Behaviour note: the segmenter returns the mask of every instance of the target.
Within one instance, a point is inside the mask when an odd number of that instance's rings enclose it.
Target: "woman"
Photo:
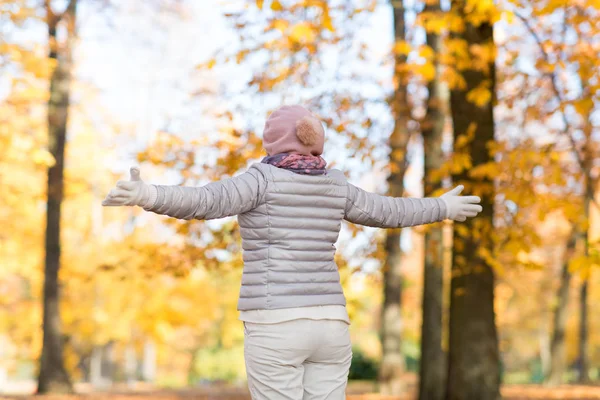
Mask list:
[[[462,190],[460,186],[438,198],[392,198],[366,192],[348,183],[342,171],[326,169],[326,162],[321,156],[324,145],[324,130],[321,122],[302,106],[282,106],[269,116],[264,129],[263,143],[268,156],[241,175],[199,187],[149,185],[140,180],[139,170],[131,168],[131,181],[120,181],[103,202],[105,206],[140,206],[149,211],[181,219],[213,219],[237,215],[242,236],[244,267],[238,306],[245,333],[245,357],[249,388],[253,399],[344,399],[352,353],[348,327],[349,321],[334,255],[342,220],[373,227],[388,228],[408,227],[441,221],[447,218],[457,221],[476,216],[482,209],[476,196],[458,196]]]

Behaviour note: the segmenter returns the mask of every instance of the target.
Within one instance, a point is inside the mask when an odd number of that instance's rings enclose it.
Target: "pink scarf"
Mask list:
[[[325,175],[327,172],[326,167],[327,163],[321,156],[309,156],[298,154],[281,153],[272,156],[268,156],[263,159],[262,162],[273,166],[291,171],[299,174],[310,175]]]

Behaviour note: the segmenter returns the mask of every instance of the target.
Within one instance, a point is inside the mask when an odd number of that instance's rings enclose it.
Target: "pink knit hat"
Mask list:
[[[269,156],[284,153],[292,153],[297,154],[319,156],[323,153],[324,145],[324,129],[321,123],[315,116],[302,106],[295,105],[293,106],[283,106],[271,113],[266,122],[263,135],[263,145]]]

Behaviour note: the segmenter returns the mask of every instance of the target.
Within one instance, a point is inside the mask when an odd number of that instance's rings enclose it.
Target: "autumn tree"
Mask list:
[[[17,230],[11,230],[11,250],[0,252],[3,265],[20,264],[20,269],[8,268],[4,272],[17,294],[6,304],[8,311],[0,317],[12,344],[20,348],[19,357],[37,359],[41,348],[38,390],[42,392],[72,390],[68,372],[73,372],[74,337],[85,340],[85,323],[79,324],[77,307],[68,301],[85,293],[70,290],[71,298],[59,295],[70,280],[77,281],[78,271],[69,268],[70,264],[89,265],[83,251],[75,258],[71,239],[83,237],[86,228],[71,220],[67,203],[78,197],[74,192],[97,185],[90,177],[99,175],[96,164],[91,174],[73,178],[65,161],[67,137],[66,131],[74,113],[70,103],[71,82],[76,83],[72,76],[77,9],[78,1],[65,2],[63,12],[57,13],[50,1],[35,4],[18,1],[2,1],[0,5],[0,13],[10,32],[0,38],[0,57],[8,67],[2,83],[11,91],[2,101],[2,149],[0,159],[3,167],[0,178],[9,202],[2,201],[2,223],[13,224]],[[44,233],[32,219],[43,219],[38,202],[46,202],[45,251],[45,280],[30,266],[39,265]],[[41,21],[48,33],[48,39],[42,41],[34,35],[22,35],[23,31]],[[38,291],[43,293],[43,336],[36,327],[41,326],[35,304],[39,301]],[[83,318],[89,318],[91,311],[80,302]],[[88,246],[100,248],[98,236],[93,236]],[[95,219],[96,213],[85,207],[85,215]],[[80,163],[69,169],[83,171],[85,167]],[[80,341],[77,345],[78,351],[87,347]],[[80,202],[74,208],[86,205]],[[42,168],[46,176],[42,181]],[[82,232],[72,235],[79,228]],[[93,255],[98,259],[99,251]],[[43,280],[43,289],[39,284]]]
[[[402,328],[402,311],[401,304],[403,280],[402,275],[402,252],[400,246],[401,229],[394,229],[386,231],[385,246],[385,260],[383,264],[383,296],[381,330],[382,357],[379,376],[381,392],[387,395],[397,395],[402,393],[403,389],[404,357],[401,346]],[[394,91],[390,102],[390,106],[394,120],[394,126],[389,139],[390,149],[389,161],[388,196],[399,197],[404,196],[404,179],[407,167],[407,149],[410,137],[409,123],[411,119],[411,113],[408,100],[408,81],[407,54],[401,47],[407,45],[407,38],[404,1],[391,2],[393,10],[394,41],[396,50],[394,56]]]
[[[515,2],[515,13],[536,53],[536,66],[540,76],[525,76],[526,81],[535,81],[539,89],[546,93],[537,107],[536,117],[544,122],[553,138],[553,147],[556,151],[569,152],[565,170],[577,184],[562,189],[566,196],[576,195],[580,200],[564,205],[565,214],[574,226],[574,240],[580,243],[581,250],[572,254],[571,259],[566,261],[569,269],[561,273],[561,283],[558,289],[554,321],[554,333],[552,343],[552,369],[549,381],[559,383],[564,367],[563,342],[564,318],[561,314],[566,306],[571,273],[577,273],[581,278],[579,312],[579,358],[577,365],[579,382],[585,382],[589,379],[588,346],[589,325],[588,310],[588,282],[593,266],[599,264],[591,239],[590,220],[592,209],[598,205],[595,195],[599,180],[597,157],[599,144],[593,133],[595,128],[593,114],[597,112],[599,79],[595,62],[600,54],[597,47],[590,44],[598,34],[598,25],[588,23],[588,18],[595,18],[600,12],[599,5],[592,1],[584,1],[576,5],[555,1],[533,1],[529,2]],[[525,15],[524,9],[529,9],[533,18]],[[552,122],[553,117],[559,122]],[[554,24],[551,20],[560,21]]]
[[[492,3],[474,10],[472,2],[456,0],[452,2],[451,11],[460,22],[451,35],[452,46],[449,50],[454,59],[453,67],[463,77],[461,84],[452,86],[450,99],[454,133],[455,163],[463,159],[462,166],[453,176],[455,184],[464,184],[467,191],[482,198],[483,211],[478,217],[455,227],[452,266],[449,341],[448,376],[446,400],[470,399],[493,400],[499,398],[500,366],[494,307],[494,272],[488,260],[493,251],[494,184],[490,177],[477,175],[478,170],[492,162],[489,145],[494,139],[494,120],[493,109],[495,101],[495,46],[493,40],[493,16],[496,11]]]
[[[48,103],[48,120],[49,150],[56,163],[48,169],[46,246],[43,326],[44,335],[38,382],[38,392],[72,392],[72,385],[63,363],[63,335],[59,307],[59,274],[61,250],[60,244],[61,208],[63,197],[64,182],[63,178],[65,149],[70,99],[70,87],[72,76],[72,56],[76,35],[76,16],[77,0],[70,0],[64,13],[56,14],[53,10],[49,0],[46,0],[45,6],[49,40],[49,58],[55,61],[54,72],[50,80],[50,93]],[[58,35],[59,25],[62,21],[65,25],[66,38],[61,42]]]
[[[0,196],[0,223],[5,231],[0,236],[0,291],[4,292],[0,297],[0,331],[3,338],[3,358],[1,368],[15,367],[19,356],[37,359],[40,342],[39,327],[38,281],[41,276],[39,266],[43,260],[42,247],[44,236],[39,221],[44,218],[44,211],[39,205],[45,200],[47,169],[54,161],[46,148],[47,136],[46,121],[38,117],[43,106],[47,100],[47,81],[50,75],[50,68],[46,55],[26,41],[18,40],[20,26],[29,23],[36,10],[35,5],[21,4],[18,8],[15,1],[0,1],[0,16],[3,26],[3,33],[0,38],[0,84],[3,88],[0,94],[0,185],[2,189]]]
[[[579,168],[578,178],[582,200],[582,213],[576,222],[577,238],[582,244],[582,254],[573,259],[573,269],[580,273],[583,280],[580,291],[580,312],[578,380],[585,383],[589,380],[588,345],[589,324],[588,319],[588,282],[592,266],[599,261],[593,258],[593,247],[590,241],[590,219],[592,206],[597,205],[595,194],[599,180],[598,167],[595,162],[599,146],[593,135],[594,128],[593,113],[597,110],[594,98],[598,99],[598,76],[593,60],[600,52],[589,45],[588,38],[598,34],[597,26],[591,33],[585,26],[584,18],[587,13],[596,14],[600,11],[596,3],[586,2],[580,7],[562,6],[563,29],[573,34],[577,39],[576,46],[570,46],[563,42],[554,43],[551,35],[546,42],[537,35],[533,27],[525,23],[534,38],[542,55],[539,66],[549,81],[562,121],[561,133],[570,143],[574,161]],[[561,82],[558,73],[563,68],[567,74],[574,74],[579,85],[575,93],[571,93],[565,82]],[[556,13],[552,8],[543,6],[535,10],[541,16]],[[551,66],[553,56],[562,61],[558,68]],[[569,105],[572,110],[565,110]]]
[[[425,237],[425,249],[422,310],[421,349],[419,389],[419,399],[424,400],[440,400],[444,398],[445,380],[447,370],[446,355],[442,346],[444,329],[443,325],[444,289],[444,244],[443,225],[437,224],[426,228]],[[432,53],[430,62],[435,71],[434,78],[427,84],[428,94],[426,114],[421,124],[421,133],[423,138],[424,158],[424,196],[436,195],[441,188],[439,173],[445,162],[442,146],[448,108],[448,89],[441,76],[442,30],[438,27],[443,21],[443,14],[439,1],[428,1],[421,16],[424,21],[426,32],[426,44]]]
[[[560,280],[555,309],[553,315],[553,329],[550,346],[550,367],[547,373],[547,382],[552,385],[558,385],[562,383],[564,375],[566,371],[566,346],[565,342],[567,313],[567,305],[572,274],[569,270],[569,264],[574,255],[577,241],[577,230],[573,229],[568,241],[567,247],[562,265]]]

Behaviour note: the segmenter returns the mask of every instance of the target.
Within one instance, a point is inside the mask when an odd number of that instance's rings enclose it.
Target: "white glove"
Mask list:
[[[482,200],[477,196],[460,196],[460,194],[464,188],[462,184],[439,197],[446,203],[447,210],[447,214],[446,218],[456,221],[463,222],[469,217],[475,217],[478,213],[482,211],[482,206],[478,204]]]
[[[130,181],[118,181],[115,188],[112,189],[102,203],[103,206],[142,206],[140,207],[152,206],[156,200],[157,196],[157,191],[155,187],[144,183],[141,179],[139,169],[136,167],[130,167]]]

